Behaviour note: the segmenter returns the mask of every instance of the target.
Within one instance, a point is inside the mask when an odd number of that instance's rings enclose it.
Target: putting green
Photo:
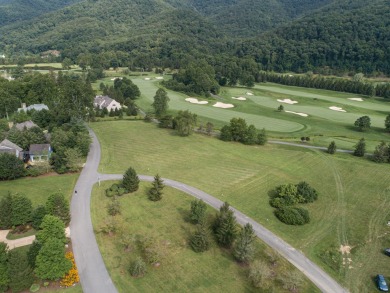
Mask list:
[[[229,122],[233,118],[240,117],[246,120],[248,124],[252,124],[259,129],[264,128],[269,131],[284,132],[293,132],[301,130],[305,127],[303,124],[286,120],[268,117],[240,112],[230,109],[224,109],[212,107],[215,101],[209,101],[209,105],[204,105],[192,104],[185,101],[186,95],[172,91],[168,91],[169,99],[170,97],[169,108],[175,110],[188,110],[200,116],[206,117],[225,122]],[[133,81],[139,88],[142,94],[141,101],[142,105],[149,105],[153,102],[153,98],[158,88],[158,81],[148,80],[138,78],[133,79]],[[237,104],[237,102],[232,102],[232,104]]]

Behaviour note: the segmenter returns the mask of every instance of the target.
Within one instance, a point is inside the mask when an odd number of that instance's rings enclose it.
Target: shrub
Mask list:
[[[290,225],[303,225],[307,223],[309,223],[310,219],[308,211],[302,208],[288,207],[284,207],[282,208],[276,209],[275,214],[278,219],[284,223]]]
[[[265,289],[269,288],[271,284],[271,280],[273,279],[272,272],[271,270],[266,263],[260,260],[257,260],[253,262],[253,263],[250,267],[249,274],[249,278],[254,287],[259,288]]]
[[[34,292],[32,293],[37,292],[40,290],[40,285],[38,284],[32,284],[30,288],[30,292]]]
[[[121,213],[121,205],[119,201],[114,197],[111,202],[107,204],[107,213],[112,216],[114,216]]]
[[[318,199],[318,195],[317,191],[306,182],[304,180],[296,185],[297,189],[297,192],[300,196],[300,203],[309,203],[313,202]]]
[[[132,277],[142,277],[146,272],[146,264],[140,257],[138,258],[130,264],[129,271]]]
[[[127,190],[120,184],[115,183],[109,188],[105,191],[107,197],[120,196],[121,196],[126,193],[127,193]]]

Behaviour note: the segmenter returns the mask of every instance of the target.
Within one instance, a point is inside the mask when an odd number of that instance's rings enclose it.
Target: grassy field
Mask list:
[[[206,191],[220,199],[229,201],[232,205],[258,221],[296,247],[355,292],[370,292],[374,287],[371,277],[378,273],[390,276],[390,263],[381,250],[390,244],[387,234],[390,230],[386,225],[389,215],[390,201],[390,173],[388,164],[376,164],[367,160],[341,154],[333,156],[321,152],[295,148],[269,145],[261,147],[222,142],[214,138],[198,135],[183,138],[176,136],[172,131],[159,129],[154,125],[141,122],[119,121],[118,122],[96,123],[91,125],[96,132],[102,145],[102,159],[99,171],[111,173],[122,173],[131,165],[141,174],[154,175],[158,173],[162,176],[184,182]],[[273,210],[268,203],[268,192],[280,184],[289,183],[297,183],[303,180],[307,181],[319,191],[320,196],[318,201],[308,206],[312,219],[311,224],[301,227],[294,227],[281,224],[273,215]],[[353,252],[347,257],[352,259],[352,268],[342,264],[342,257],[339,251],[340,245],[349,245]]]
[[[256,292],[255,288],[251,286],[247,277],[248,267],[238,265],[233,259],[229,251],[219,249],[214,243],[208,252],[198,254],[193,252],[188,244],[188,239],[195,227],[186,220],[192,198],[181,192],[168,187],[164,188],[164,199],[159,202],[152,202],[147,199],[146,193],[150,184],[142,183],[139,190],[133,194],[125,195],[119,198],[122,208],[122,216],[117,221],[127,235],[132,235],[136,237],[151,237],[157,245],[161,254],[161,265],[158,269],[149,264],[147,274],[142,278],[132,278],[127,270],[130,262],[140,255],[136,245],[132,245],[130,251],[125,251],[120,242],[119,234],[111,236],[101,233],[96,234],[100,250],[110,274],[119,292]],[[94,227],[96,231],[105,224],[110,216],[102,216],[110,199],[105,196],[104,190],[110,186],[113,182],[104,182],[100,187],[94,186],[91,208]],[[256,259],[262,259],[266,262],[270,263],[270,256],[275,254],[267,247],[259,241],[256,244]],[[287,262],[279,258],[275,267],[275,274],[279,276],[294,269]],[[269,290],[262,289],[261,292],[286,292],[278,282],[274,282]],[[318,292],[310,282],[306,281],[300,292]],[[209,219],[214,215],[214,211],[209,207],[208,212]]]
[[[73,193],[73,189],[79,174],[70,174],[64,175],[47,176],[32,178],[31,177],[19,179],[11,181],[0,181],[0,198],[8,194],[8,192],[15,193],[20,193],[25,195],[29,197],[32,202],[34,207],[40,204],[45,204],[47,198],[52,194],[58,192],[65,194],[70,200]]]
[[[384,132],[384,123],[386,115],[390,112],[390,103],[382,99],[369,98],[353,94],[314,89],[291,87],[267,83],[268,84],[257,84],[253,89],[223,87],[217,101],[234,104],[235,108],[223,109],[212,107],[216,100],[211,99],[208,105],[201,105],[191,104],[185,101],[187,95],[167,90],[170,98],[169,106],[172,113],[179,110],[189,110],[199,116],[199,120],[204,123],[210,121],[218,128],[228,123],[231,118],[238,117],[244,118],[249,124],[253,124],[260,129],[264,127],[272,137],[286,139],[294,138],[298,139],[302,136],[311,136],[311,144],[326,146],[333,140],[338,143],[338,147],[352,149],[358,140],[363,136],[368,142],[367,148],[371,153],[381,140],[389,140],[390,136]],[[150,75],[151,80],[147,80],[142,76],[132,78],[134,83],[141,89],[141,98],[137,100],[137,104],[146,111],[152,111],[151,104],[159,84],[154,75]],[[372,126],[371,130],[364,132],[357,131],[353,126],[356,119],[365,115],[370,116]],[[309,117],[302,117],[291,113],[275,111],[281,103],[276,100],[287,98],[298,101],[296,105],[283,104],[285,109],[289,111],[307,113]],[[330,110],[331,105],[346,109],[346,113]],[[231,98],[240,96],[246,97],[247,101],[238,101]],[[347,98],[363,98],[364,102],[352,101]],[[103,82],[110,84],[110,78],[105,78]],[[252,92],[254,96],[249,96],[246,92]]]

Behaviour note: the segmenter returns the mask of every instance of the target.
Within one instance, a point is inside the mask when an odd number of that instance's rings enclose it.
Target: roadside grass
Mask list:
[[[10,181],[0,181],[0,199],[8,194],[8,192],[14,193],[18,193],[23,194],[30,198],[32,202],[34,207],[41,204],[44,205],[48,197],[53,193],[60,192],[64,194],[70,200],[73,193],[73,189],[76,182],[78,178],[78,174],[67,174],[65,175],[43,176],[34,178],[28,177]]]
[[[130,165],[140,174],[152,175],[159,174],[163,177],[181,181],[205,191],[235,207],[265,226],[301,251],[346,285],[359,288],[359,292],[372,291],[374,287],[366,278],[381,272],[390,271],[390,263],[382,260],[383,254],[378,248],[390,228],[386,226],[390,208],[390,164],[376,164],[364,158],[357,158],[347,154],[329,155],[323,152],[286,146],[267,145],[262,147],[222,142],[215,138],[195,134],[189,137],[179,137],[172,131],[159,128],[155,125],[142,122],[119,121],[113,122],[91,124],[102,144],[102,157],[99,172],[123,174]],[[306,181],[318,190],[320,196],[317,202],[307,205],[311,216],[311,224],[303,226],[289,226],[282,224],[276,219],[270,206],[268,193],[278,185],[288,183],[296,183]],[[341,255],[338,251],[341,244],[353,247],[351,258],[354,262],[353,269],[344,269],[340,261]],[[340,257],[332,268],[329,264],[327,250]],[[360,277],[356,277],[355,270],[359,270]],[[370,256],[366,257],[365,251],[371,251]]]
[[[6,238],[9,240],[14,240],[30,236],[35,235],[37,231],[36,230],[32,228],[33,229],[28,230],[27,232],[18,234],[14,234],[10,232],[7,234]]]
[[[98,232],[96,235],[100,250],[111,277],[119,292],[128,292],[132,291],[147,292],[257,292],[248,279],[248,267],[239,265],[233,259],[230,252],[220,248],[214,243],[209,251],[202,253],[194,253],[189,246],[188,239],[195,227],[186,220],[191,202],[193,198],[173,188],[165,187],[163,200],[156,202],[152,202],[145,196],[151,183],[141,183],[140,188],[137,192],[119,197],[122,209],[122,215],[115,217],[117,224],[122,230],[124,234],[136,237],[152,237],[161,255],[159,268],[147,265],[148,272],[141,278],[132,278],[128,271],[129,264],[142,254],[136,244],[132,244],[130,250],[126,251],[121,243],[121,237],[119,232],[111,236]],[[103,182],[100,187],[95,185],[91,202],[91,210],[94,229],[97,231],[113,218],[106,213],[106,207],[111,199],[106,197],[104,191],[114,182]],[[279,276],[287,271],[296,270],[287,261],[277,256],[268,246],[256,240],[256,259],[261,259],[270,264],[270,258],[276,258],[275,274]],[[279,281],[273,281],[270,289],[256,289],[262,292],[289,292],[282,288]],[[306,278],[301,292],[319,292]],[[209,206],[207,219],[210,221],[216,212]]]

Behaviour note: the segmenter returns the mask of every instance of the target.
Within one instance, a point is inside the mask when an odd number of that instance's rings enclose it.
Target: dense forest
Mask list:
[[[208,1],[192,0],[166,0],[162,1],[152,0],[137,1],[117,0],[90,0],[78,2],[69,0],[60,5],[58,1],[52,1],[52,12],[46,13],[44,6],[37,13],[44,13],[45,17],[23,17],[0,27],[0,51],[11,57],[37,54],[50,49],[60,50],[63,58],[69,58],[76,63],[81,56],[91,54],[109,54],[119,56],[126,55],[126,60],[121,65],[143,68],[160,67],[180,68],[195,60],[204,59],[216,65],[229,66],[234,63],[256,63],[256,69],[281,72],[291,71],[298,72],[312,71],[325,74],[340,73],[390,74],[390,32],[389,23],[390,7],[387,0],[373,0],[368,3],[362,0],[342,0],[338,1],[326,0],[269,0],[265,1],[241,0],[212,0]],[[0,0],[0,8],[16,6],[24,1]],[[39,1],[28,1],[30,6],[38,5]],[[115,57],[114,63],[118,63],[120,58]]]

